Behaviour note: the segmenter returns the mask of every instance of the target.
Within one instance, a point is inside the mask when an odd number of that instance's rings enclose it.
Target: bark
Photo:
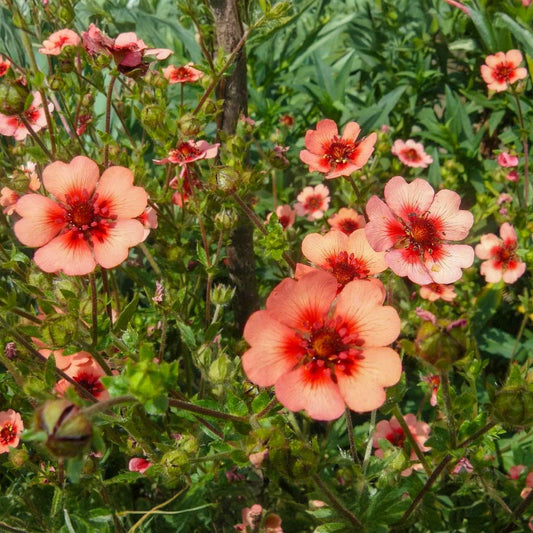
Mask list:
[[[233,305],[236,323],[241,331],[251,313],[259,308],[259,299],[255,274],[255,261],[253,245],[253,227],[245,215],[241,214],[238,225],[231,235],[231,243],[227,250],[227,266],[230,278],[236,289]],[[219,119],[218,130],[230,135],[235,133],[237,122],[242,114],[247,114],[247,93],[246,60],[245,48],[243,47],[236,57],[235,65],[230,75],[223,77],[217,91],[217,97],[224,100],[223,111]],[[222,48],[226,54],[231,53],[236,47],[242,37],[244,32],[238,11],[237,0],[210,0],[211,9],[215,20],[217,46]]]

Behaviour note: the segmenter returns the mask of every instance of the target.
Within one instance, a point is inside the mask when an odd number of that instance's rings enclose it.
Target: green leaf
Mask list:
[[[193,329],[185,323],[178,320],[177,323],[178,328],[180,331],[182,340],[190,351],[193,352],[197,349],[198,345],[197,339]]]
[[[502,298],[502,287],[500,283],[496,285],[487,285],[482,291],[477,299],[477,303],[475,311],[471,321],[472,332],[476,335],[484,329],[484,327],[488,321],[495,313],[501,304]]]
[[[114,332],[120,332],[126,328],[138,307],[138,302],[139,298],[137,293],[124,309],[120,315],[118,319],[114,325]]]

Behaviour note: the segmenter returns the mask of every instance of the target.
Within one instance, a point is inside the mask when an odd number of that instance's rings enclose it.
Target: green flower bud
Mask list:
[[[492,411],[494,418],[507,427],[519,427],[530,426],[533,422],[533,392],[527,386],[521,387],[506,387],[496,393],[492,406]]]
[[[185,114],[178,122],[178,126],[180,131],[186,136],[195,137],[201,130],[201,122],[196,117],[191,114]]]
[[[12,448],[9,453],[9,459],[11,463],[15,468],[19,468],[23,466],[27,461],[29,456],[27,450],[18,448]]]
[[[217,184],[219,189],[224,192],[229,193],[234,192],[237,188],[238,183],[241,182],[239,173],[234,169],[230,167],[223,167],[218,170],[216,177]]]
[[[236,213],[232,210],[228,209],[223,209],[217,213],[215,217],[215,224],[216,228],[220,231],[226,231],[232,229],[235,225],[237,221],[238,217]]]
[[[64,81],[62,77],[55,75],[48,77],[48,83],[50,88],[54,91],[60,91],[64,86]]]
[[[68,315],[52,315],[46,319],[42,326],[43,340],[46,344],[53,346],[64,346],[70,343],[76,335],[78,328],[78,324],[76,319]]]
[[[181,435],[181,438],[177,442],[179,449],[191,456],[195,455],[198,452],[199,446],[197,439],[192,435],[187,434],[185,435]]]
[[[38,429],[44,431],[47,436],[45,446],[54,456],[61,457],[77,457],[89,443],[91,439],[92,428],[90,423],[80,412],[79,408],[67,400],[63,399],[46,401],[36,413],[36,425]]]
[[[175,450],[168,452],[162,457],[161,461],[161,465],[166,475],[171,479],[176,478],[181,476],[189,462],[189,455],[181,450]]]
[[[0,113],[10,116],[20,114],[24,111],[26,102],[29,92],[27,88],[14,81],[8,81],[0,85]]]
[[[143,108],[141,112],[141,120],[144,125],[151,129],[155,129],[161,126],[164,122],[164,115],[163,111],[159,106],[155,105],[150,105]]]
[[[228,287],[222,284],[217,284],[211,292],[211,300],[214,305],[224,306],[230,303],[233,297],[235,292],[235,288]]]
[[[440,324],[436,325],[428,321],[422,324],[418,331],[414,344],[417,355],[437,368],[441,370],[448,370],[452,364],[464,356],[466,343],[466,337],[463,328],[454,328],[447,332]]]
[[[233,364],[226,355],[222,355],[215,360],[210,366],[208,375],[211,382],[216,383],[222,383],[226,381],[231,375],[233,370]]]

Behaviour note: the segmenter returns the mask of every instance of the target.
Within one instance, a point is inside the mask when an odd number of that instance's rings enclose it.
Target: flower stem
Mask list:
[[[464,448],[468,446],[478,438],[488,431],[494,427],[498,423],[495,421],[491,421],[481,428],[468,438],[461,442],[462,443],[457,444],[456,448]]]
[[[345,410],[345,415],[346,425],[350,446],[350,452],[355,463],[360,464],[360,461],[358,457],[357,452],[355,445],[354,435],[353,430],[353,423],[350,410],[347,406]]]
[[[92,346],[96,348],[98,340],[98,312],[97,291],[95,278],[94,273],[90,273],[89,278],[91,294],[91,308],[92,326],[91,330]]]
[[[110,133],[110,123],[111,113],[112,97],[114,85],[118,77],[112,74],[107,93],[105,113],[105,133],[108,134]],[[106,142],[104,149],[104,168],[108,168],[109,158],[109,144]]]
[[[528,136],[528,131],[525,126],[524,121],[523,114],[520,102],[520,98],[515,90],[512,90],[516,100],[518,115],[521,131],[521,137],[524,154],[524,190],[523,194],[524,202],[524,207],[526,210],[528,205],[529,187],[529,159]],[[519,198],[520,201],[520,195]]]
[[[247,418],[220,412],[212,409],[200,406],[181,400],[173,398],[169,398],[169,405],[177,408],[207,416],[223,420],[242,423],[249,423],[249,420]]]
[[[352,176],[350,175],[351,176],[346,176],[346,178],[350,184],[355,193],[357,200],[361,200],[362,198],[361,194]]]
[[[372,450],[373,438],[376,426],[376,418],[377,410],[373,410],[371,413],[370,422],[367,445],[365,450],[365,454],[363,460],[363,465],[362,467],[363,475],[367,474],[366,473]]]
[[[515,530],[514,522],[520,517],[530,504],[533,500],[533,491],[531,491],[515,510],[512,515],[510,524],[506,528],[500,531],[503,533],[509,533]]]
[[[24,125],[30,134],[32,138],[47,156],[53,161],[54,158],[48,149],[43,143],[39,137],[33,129],[31,125],[22,112],[21,114],[17,116]]]
[[[450,435],[451,444],[454,449],[457,444],[457,435],[455,425],[455,420],[453,414],[451,402],[450,389],[448,375],[446,371],[442,371],[440,374],[440,381],[442,393],[444,401],[445,413],[446,418]]]
[[[333,508],[341,515],[357,528],[356,530],[363,530],[364,528],[363,524],[360,521],[333,493],[322,480],[317,474],[313,474],[312,478],[315,483],[321,490],[324,494]]]
[[[123,395],[125,396],[120,396],[101,401],[100,401],[83,409],[80,413],[88,417],[100,412],[106,411],[108,409],[117,405],[128,403],[133,403],[138,401],[136,397],[132,395]]]

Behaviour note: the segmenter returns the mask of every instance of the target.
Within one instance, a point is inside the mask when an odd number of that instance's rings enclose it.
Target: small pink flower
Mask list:
[[[293,226],[294,222],[295,222],[296,212],[290,205],[282,205],[277,207],[275,212],[278,218],[278,222],[282,225],[283,229],[285,230]],[[267,217],[267,222],[271,217],[271,212]]]
[[[46,117],[43,107],[41,94],[37,91],[32,92],[33,99],[29,108],[22,113],[31,126],[35,133],[47,126]],[[0,114],[0,135],[13,136],[18,141],[23,140],[30,134],[29,131],[23,123],[18,115],[11,116]],[[53,104],[49,102],[48,107],[49,113],[54,110]]]
[[[502,152],[498,154],[497,161],[498,165],[504,168],[510,168],[518,166],[519,160],[517,156],[511,155],[506,152]]]
[[[286,127],[291,128],[294,124],[294,119],[291,115],[287,114],[285,114],[281,116],[279,120],[280,124]]]
[[[309,166],[309,172],[317,171],[326,174],[326,180],[342,176],[349,176],[355,171],[363,167],[368,161],[373,151],[377,137],[376,133],[372,133],[364,139],[357,141],[361,129],[357,122],[347,122],[342,137],[338,133],[338,128],[335,122],[329,119],[325,119],[318,122],[315,130],[308,130],[305,136],[305,145],[307,149],[300,152],[300,159]]]
[[[203,159],[211,159],[217,156],[220,143],[210,144],[204,140],[194,141],[190,140],[188,141],[180,142],[175,149],[170,150],[168,157],[160,160],[153,160],[155,164],[161,165],[168,163],[184,165]]]
[[[436,283],[432,283],[420,287],[420,296],[423,298],[433,302],[441,299],[449,302],[454,300],[457,295],[454,291],[453,285],[444,285]]]
[[[153,298],[152,296],[152,300],[156,303],[160,303],[163,301],[164,295],[164,291],[162,283],[160,283],[157,279],[156,282],[156,288]]]
[[[510,479],[515,480],[517,480],[520,476],[526,469],[525,465],[514,465],[509,468],[509,475]]]
[[[462,457],[457,463],[453,469],[451,473],[456,475],[459,474],[468,473],[472,473],[473,471],[473,467],[469,460],[465,457]]]
[[[20,414],[11,409],[4,411],[0,411],[0,454],[9,452],[10,447],[13,448],[17,447],[20,439],[20,435],[24,429],[24,426]]]
[[[311,221],[320,219],[323,217],[329,206],[330,200],[329,190],[324,184],[320,184],[314,187],[310,186],[305,187],[297,197],[298,202],[294,206],[297,216],[306,216],[307,220]]]
[[[191,62],[184,66],[177,67],[173,65],[170,65],[163,70],[163,74],[165,78],[169,81],[169,84],[188,83],[192,83],[197,81],[204,76],[203,72],[193,67],[193,63]]]
[[[109,398],[109,394],[99,379],[107,374],[91,356],[90,362],[79,366],[77,364],[73,364],[64,372],[70,377],[84,388],[99,400],[105,400]],[[54,389],[59,396],[63,396],[68,388],[72,386],[66,379],[61,379],[56,384]]]
[[[403,163],[407,166],[415,168],[425,168],[433,162],[433,158],[426,153],[422,144],[418,143],[411,139],[405,141],[397,139],[393,144],[391,151],[393,155],[397,156],[400,160]]]
[[[347,235],[342,232],[332,230],[324,235],[313,233],[306,236],[302,243],[302,253],[308,260],[318,268],[334,275],[338,283],[338,291],[342,290],[348,282],[358,279],[370,279],[381,288],[383,284],[378,280],[371,277],[387,269],[384,259],[384,253],[374,251],[367,241],[364,229],[359,229]],[[295,279],[298,279],[313,269],[298,262],[295,273]]]
[[[349,235],[356,230],[364,227],[366,223],[364,216],[359,214],[356,210],[348,208],[341,208],[338,212],[326,220],[333,230],[341,231],[347,235]]]
[[[440,377],[437,375],[430,375],[432,376],[422,377],[422,381],[427,383],[431,386],[432,390],[430,400],[430,405],[434,407],[437,405],[437,397],[438,391],[440,384]]]
[[[517,279],[523,275],[526,269],[526,264],[522,262],[516,252],[517,244],[517,239],[515,229],[508,223],[504,223],[500,228],[500,235],[501,239],[492,233],[481,236],[480,242],[475,249],[476,256],[480,259],[484,260],[481,265],[480,272],[485,278],[487,283],[496,283],[503,279],[505,283],[511,284],[517,281]]]
[[[500,205],[504,203],[508,203],[512,202],[513,198],[510,194],[506,193],[501,193],[497,201],[497,204]]]
[[[517,172],[515,171],[510,171],[505,177],[508,181],[515,182],[516,182],[519,180],[519,176]]]
[[[389,421],[384,420],[377,423],[375,432],[373,438],[373,447],[376,448],[375,455],[381,458],[385,457],[379,442],[381,438],[389,441],[394,446],[405,448],[408,443],[407,438],[397,419],[393,416]],[[430,431],[430,426],[424,422],[418,422],[414,414],[408,414],[403,417],[410,432],[414,438],[422,452],[430,451],[430,447],[425,446],[425,442],[429,437]],[[419,463],[417,463],[402,472],[402,476],[407,476],[411,474],[413,469],[418,470],[423,466]],[[411,449],[409,457],[411,461],[417,461],[417,456],[415,451]]]
[[[143,188],[133,186],[133,174],[129,169],[119,166],[108,167],[99,178],[99,169],[95,162],[84,156],[77,156],[70,163],[56,162],[49,164],[43,171],[43,186],[54,198],[39,194],[27,194],[20,198],[16,205],[16,212],[22,217],[14,226],[15,235],[26,246],[38,248],[34,255],[35,262],[44,272],[57,272],[61,270],[68,275],[83,275],[93,271],[97,264],[109,269],[117,266],[127,258],[129,248],[140,243],[145,235],[143,225],[135,218],[141,215],[146,207],[147,195]]]
[[[47,40],[43,41],[42,48],[38,49],[40,53],[48,55],[59,55],[66,46],[76,46],[80,44],[81,38],[73,31],[69,29],[62,29],[50,35]]]
[[[528,7],[533,1],[533,0],[522,0],[522,5],[526,7]]]
[[[7,59],[4,59],[1,55],[0,58],[0,77],[4,76],[7,72],[11,66],[11,62]]]
[[[529,473],[528,474],[526,478],[525,488],[522,490],[521,495],[522,498],[525,499],[533,489],[533,471]]]
[[[481,66],[481,74],[483,79],[487,84],[488,89],[498,92],[506,90],[508,86],[518,81],[527,77],[527,71],[524,67],[519,67],[523,59],[522,54],[517,50],[511,50],[506,53],[502,52],[497,52],[496,54],[487,56],[485,60],[485,64]]]
[[[139,472],[140,474],[144,474],[148,468],[152,467],[152,463],[145,459],[136,457],[130,460],[128,464],[128,470],[132,472]]]
[[[250,454],[248,457],[251,464],[256,468],[260,468],[260,467],[269,454],[268,449],[265,449],[265,450],[255,453]]]
[[[284,155],[289,149],[289,147],[279,146],[281,145],[275,145],[273,151],[274,157],[281,160],[285,165],[289,165],[289,161]]]
[[[3,213],[10,216],[15,212],[15,207],[17,202],[20,197],[18,193],[7,187],[3,187],[0,191],[0,206],[4,207]]]
[[[430,184],[419,178],[408,184],[401,176],[395,176],[386,184],[384,193],[385,203],[376,196],[371,197],[367,204],[366,209],[369,221],[365,227],[366,234],[369,242],[376,251],[386,251],[385,260],[388,266],[399,276],[407,276],[412,282],[422,285],[433,283],[448,284],[457,281],[462,275],[462,268],[468,268],[474,261],[474,252],[471,246],[463,245],[455,245],[448,242],[464,239],[473,223],[473,215],[465,210],[459,210],[460,198],[457,193],[444,189],[435,193]]]

